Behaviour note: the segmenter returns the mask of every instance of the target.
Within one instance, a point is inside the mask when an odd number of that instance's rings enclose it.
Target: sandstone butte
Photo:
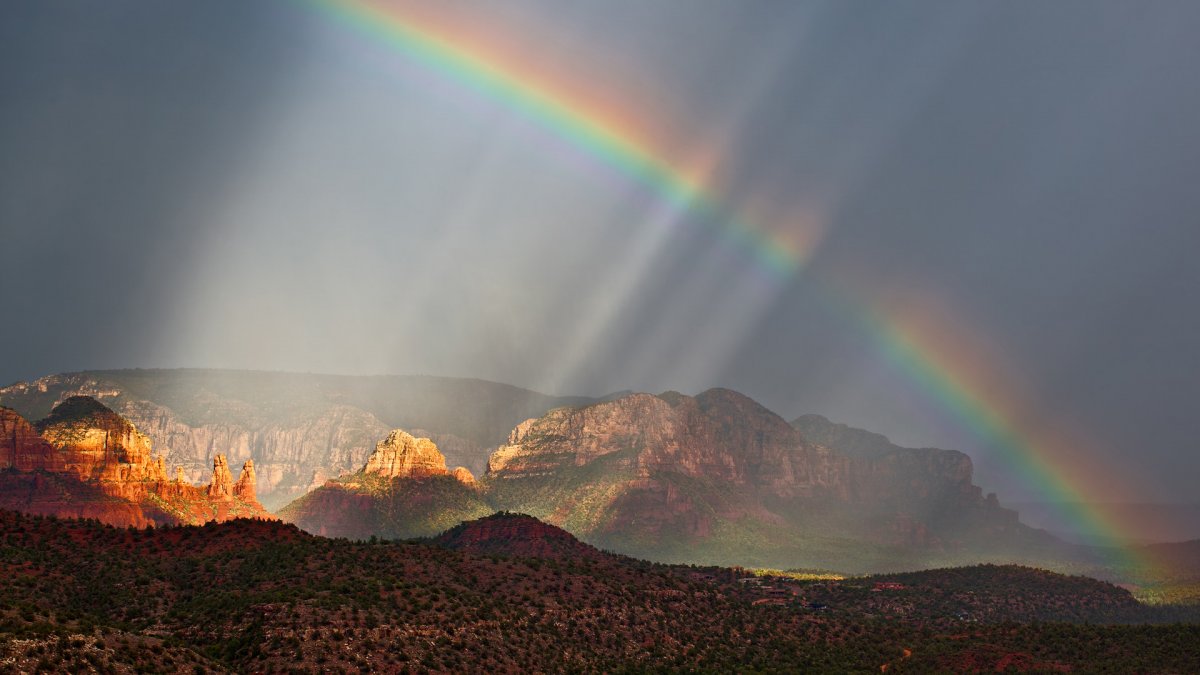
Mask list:
[[[388,479],[403,478],[423,478],[449,475],[467,485],[474,486],[476,482],[472,473],[464,467],[456,467],[452,472],[447,469],[445,458],[433,441],[427,438],[417,438],[401,429],[393,429],[387,437],[378,443],[363,468],[363,473],[377,475]]]
[[[238,517],[273,518],[255,499],[256,478],[252,461],[247,460],[238,479],[234,482],[225,455],[215,455],[213,480],[205,487],[187,484],[181,468],[169,479],[164,457],[152,455],[151,442],[133,424],[89,396],[74,396],[59,403],[46,418],[32,425],[11,409],[0,407],[0,508],[54,516],[93,518],[112,525],[141,527],[165,524],[200,524],[211,520],[222,521]]]

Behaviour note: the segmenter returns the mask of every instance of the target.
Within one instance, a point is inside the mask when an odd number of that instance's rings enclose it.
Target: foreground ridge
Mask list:
[[[558,549],[554,557],[478,555],[431,543],[356,542],[312,537],[285,523],[239,519],[219,524],[138,530],[116,529],[91,521],[65,520],[0,511],[0,557],[8,571],[0,580],[0,657],[16,671],[144,670],[206,672],[323,672],[332,670],[478,672],[658,670],[833,672],[874,671],[891,662],[918,671],[1004,668],[1192,672],[1200,667],[1200,626],[1099,626],[1095,622],[1178,620],[1134,602],[1126,592],[1109,584],[1022,568],[988,566],[883,577],[808,581],[796,575],[759,576],[737,569],[663,566],[597,552],[576,557]],[[443,544],[485,531],[516,546],[536,546],[525,538],[569,542],[570,535],[525,516],[501,513],[443,534]],[[1080,647],[1103,642],[1104,650]]]

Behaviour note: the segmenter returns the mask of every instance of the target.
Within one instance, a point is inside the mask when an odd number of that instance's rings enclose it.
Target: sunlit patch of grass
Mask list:
[[[1200,583],[1185,583],[1171,584],[1167,583],[1145,586],[1139,586],[1129,590],[1137,600],[1147,605],[1200,605]]]
[[[756,568],[750,570],[755,576],[764,577],[764,576],[789,578],[800,581],[836,581],[845,580],[846,576],[835,572],[815,570],[786,570],[766,568]]]

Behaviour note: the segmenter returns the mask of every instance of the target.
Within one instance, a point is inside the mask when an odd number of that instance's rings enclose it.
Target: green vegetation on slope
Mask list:
[[[625,672],[638,671],[877,672],[884,663],[901,670],[994,669],[1019,662],[1043,670],[1062,666],[1085,672],[1195,672],[1200,669],[1200,625],[1133,626],[1082,624],[1078,621],[1154,619],[1120,590],[1104,584],[1017,568],[943,570],[897,577],[798,582],[727,570],[669,567],[609,556],[552,559],[472,555],[419,543],[372,543],[314,538],[284,524],[252,521],[143,531],[0,512],[0,652],[26,670],[141,672],[428,672]],[[902,586],[877,592],[875,582],[892,582]],[[962,617],[958,602],[980,615]],[[992,616],[971,609],[996,607]]]
[[[403,539],[432,536],[465,521],[491,514],[495,511],[479,497],[479,493],[450,476],[440,476],[417,479],[391,479],[361,472],[329,483],[297,499],[279,512],[280,517],[310,532],[360,539],[379,537],[390,539]]]

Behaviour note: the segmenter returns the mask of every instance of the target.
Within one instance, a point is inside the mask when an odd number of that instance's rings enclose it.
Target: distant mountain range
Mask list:
[[[1020,522],[1017,514],[974,485],[971,458],[955,450],[901,448],[882,436],[807,414],[789,422],[744,395],[717,388],[696,395],[630,393],[602,399],[555,397],[486,381],[428,377],[360,377],[207,370],[128,370],[56,375],[0,389],[0,403],[26,419],[54,419],[52,411],[81,394],[126,424],[149,474],[133,481],[156,482],[168,462],[180,468],[171,482],[187,486],[203,477],[219,454],[223,465],[250,461],[258,495],[284,518],[318,534],[356,538],[430,536],[467,520],[498,511],[527,513],[564,529],[599,548],[659,561],[786,568],[817,567],[851,572],[896,570],[984,561],[1021,562],[1110,576],[1103,551],[1070,545]],[[11,480],[23,481],[46,468],[27,459]],[[163,457],[150,461],[150,443]]]

